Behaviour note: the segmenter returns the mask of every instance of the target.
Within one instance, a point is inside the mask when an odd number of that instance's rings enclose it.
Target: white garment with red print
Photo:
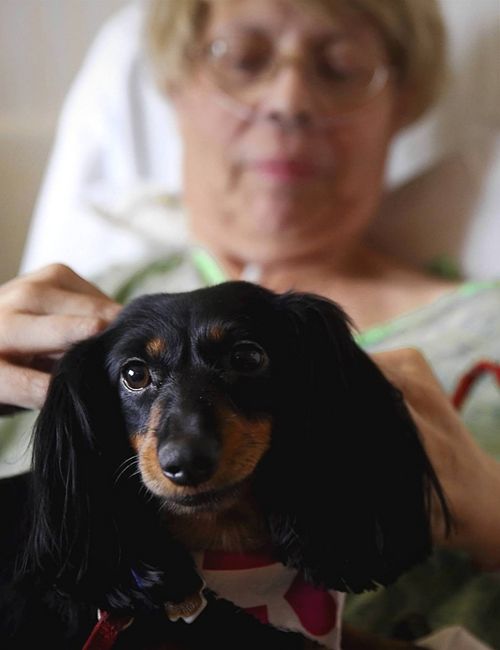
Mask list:
[[[243,554],[207,551],[195,555],[197,566],[208,587],[218,595],[232,602],[253,615],[261,621],[280,628],[299,632],[333,650],[340,650],[341,619],[344,594],[334,591],[328,591],[316,588],[307,583],[297,570],[285,567],[267,551]]]

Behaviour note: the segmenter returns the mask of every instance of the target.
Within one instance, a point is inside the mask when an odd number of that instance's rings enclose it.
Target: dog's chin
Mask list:
[[[221,488],[201,490],[189,493],[182,493],[172,494],[164,498],[164,507],[171,511],[180,514],[188,514],[208,512],[212,513],[227,509],[234,505],[238,500],[249,480],[246,479]]]

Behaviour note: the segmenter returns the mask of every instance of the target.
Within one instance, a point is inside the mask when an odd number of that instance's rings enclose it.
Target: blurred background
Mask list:
[[[126,4],[125,0],[0,0],[0,243],[0,283],[16,274],[28,226],[49,153],[61,104],[91,42],[101,24],[116,10]]]
[[[0,243],[0,283],[16,274],[28,227],[49,155],[61,104],[89,46],[98,29],[109,16],[129,2],[123,0],[0,0]],[[405,182],[457,149],[465,150],[469,160],[478,141],[493,148],[494,157],[499,152],[498,137],[500,126],[500,0],[440,0],[449,30],[449,46],[452,76],[448,91],[439,106],[428,119],[403,136],[401,144],[394,150],[389,167],[389,181],[395,185]],[[393,236],[395,223],[389,218],[385,226],[386,234]],[[500,225],[495,243],[500,260]],[[500,224],[500,189],[497,204],[497,223]],[[492,200],[490,196],[488,207],[490,221]],[[458,191],[458,205],[465,200]]]

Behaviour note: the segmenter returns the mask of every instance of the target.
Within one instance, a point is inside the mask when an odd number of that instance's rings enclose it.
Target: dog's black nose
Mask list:
[[[165,443],[158,449],[158,456],[161,468],[166,476],[177,485],[184,486],[195,486],[209,479],[214,473],[217,465],[218,447],[212,440],[199,439],[187,442],[173,440]]]

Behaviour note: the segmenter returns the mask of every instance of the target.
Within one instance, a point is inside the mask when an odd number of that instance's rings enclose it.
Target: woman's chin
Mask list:
[[[242,215],[242,231],[247,230],[249,235],[262,236],[278,236],[285,237],[292,236],[295,232],[299,233],[304,231],[305,219],[310,220],[316,212],[313,202],[307,200],[306,196],[302,202],[298,196],[286,191],[280,192],[259,191],[245,201],[245,207],[239,210],[238,214]]]

